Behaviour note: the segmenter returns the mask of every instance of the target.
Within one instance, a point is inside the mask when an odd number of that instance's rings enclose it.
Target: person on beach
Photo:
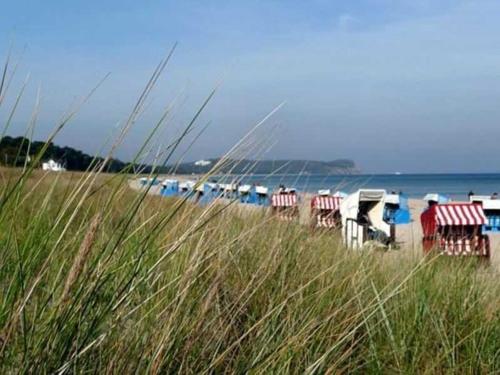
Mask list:
[[[494,192],[491,197],[492,200],[494,200],[498,198],[498,196],[497,192]]]

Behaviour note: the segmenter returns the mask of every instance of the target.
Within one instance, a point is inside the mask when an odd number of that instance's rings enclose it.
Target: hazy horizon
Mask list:
[[[273,134],[277,144],[259,158],[322,160],[351,159],[366,173],[435,173],[500,172],[495,156],[498,149],[500,109],[500,25],[497,21],[500,3],[493,1],[423,1],[363,0],[333,3],[325,0],[232,2],[228,1],[139,2],[121,1],[70,3],[59,0],[44,2],[22,0],[4,5],[0,18],[0,58],[6,57],[12,44],[12,61],[20,61],[11,94],[16,94],[29,72],[29,82],[10,134],[21,135],[29,121],[38,89],[41,93],[41,109],[35,139],[44,138],[62,114],[109,72],[110,76],[54,143],[93,153],[127,115],[154,68],[175,43],[179,44],[142,117],[117,155],[121,160],[130,160],[165,106],[176,101],[168,129],[154,142],[165,145],[178,132],[214,87],[220,85],[214,98],[199,120],[200,128],[210,121],[210,126],[185,158],[193,160],[218,157],[230,148],[255,124],[280,103],[287,102],[268,122],[268,128],[280,126]],[[0,121],[5,121],[15,99],[11,95],[0,110]]]

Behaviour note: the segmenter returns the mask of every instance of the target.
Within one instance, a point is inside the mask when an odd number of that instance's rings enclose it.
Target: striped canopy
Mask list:
[[[276,193],[272,195],[271,199],[271,203],[272,207],[293,207],[297,205],[297,196],[296,194],[284,193]]]
[[[488,222],[481,206],[477,204],[463,203],[456,203],[452,204],[440,204],[435,206],[435,210],[437,223],[441,226],[450,225],[484,225]]]
[[[340,207],[341,197],[328,196],[324,196],[318,195],[319,196],[314,196],[311,202],[311,207],[314,209],[335,211],[340,209]]]

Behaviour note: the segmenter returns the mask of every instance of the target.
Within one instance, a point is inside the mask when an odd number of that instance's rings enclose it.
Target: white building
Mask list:
[[[195,164],[193,165],[198,166],[206,166],[211,164],[211,161],[207,160],[199,160],[193,163]]]
[[[55,172],[65,171],[65,168],[61,165],[63,164],[58,163],[51,159],[51,160],[42,163],[42,169],[45,171],[57,171]]]

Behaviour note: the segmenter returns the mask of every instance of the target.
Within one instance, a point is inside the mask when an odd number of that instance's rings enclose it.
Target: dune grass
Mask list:
[[[218,372],[287,373],[319,372],[494,373],[500,370],[500,290],[496,274],[473,262],[444,259],[425,259],[401,251],[395,254],[351,252],[342,247],[337,236],[311,232],[304,226],[276,221],[260,211],[241,214],[234,206],[221,203],[203,209],[181,200],[142,195],[128,187],[128,180],[100,174],[82,201],[86,174],[73,173],[51,174],[34,171],[4,204],[0,213],[0,282],[1,372],[53,373],[58,372],[96,373],[167,372],[200,373]],[[20,176],[20,170],[2,169],[2,193]]]

